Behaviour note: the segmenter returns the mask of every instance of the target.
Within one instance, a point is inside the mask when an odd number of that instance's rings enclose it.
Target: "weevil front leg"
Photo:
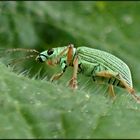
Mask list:
[[[59,54],[58,55],[56,58],[56,59],[62,58],[60,59],[62,60],[60,60],[59,64],[60,62],[61,67],[62,71],[60,73],[56,74],[55,74],[51,77],[50,81],[57,80],[63,75],[68,65],[71,63],[73,54],[73,46],[71,43],[70,46],[69,44],[67,48],[66,48]],[[67,50],[67,59],[66,60],[63,58],[60,57],[62,57],[65,53]]]
[[[69,65],[72,59],[73,51],[74,45],[73,44],[69,44],[61,53],[60,51],[60,55],[59,53],[56,58],[55,57],[56,61],[63,57],[66,52],[67,52],[67,60],[66,60],[68,65]]]
[[[51,82],[55,80],[57,80],[63,75],[66,70],[67,66],[65,59],[61,59],[61,62],[60,63],[62,71],[59,73],[53,75],[50,80]]]

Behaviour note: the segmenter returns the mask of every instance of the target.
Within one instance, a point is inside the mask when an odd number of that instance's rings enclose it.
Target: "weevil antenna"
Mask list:
[[[14,52],[18,51],[27,52],[39,54],[40,52],[34,49],[30,49],[22,48],[13,48],[11,49],[6,49],[5,52],[9,53],[10,52]]]
[[[35,57],[37,55],[30,55],[19,59],[15,59],[11,60],[11,62],[6,65],[10,66],[8,65],[19,63],[27,59],[29,59]]]

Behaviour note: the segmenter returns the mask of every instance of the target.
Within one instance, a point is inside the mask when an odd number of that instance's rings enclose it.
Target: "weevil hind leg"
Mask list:
[[[135,101],[136,99],[137,103],[139,103],[140,105],[140,97],[135,94],[131,94]]]
[[[104,70],[104,71],[97,72],[96,75],[97,76],[109,78],[113,77],[117,77],[118,75],[118,73],[117,72],[107,71]]]
[[[128,85],[125,81],[121,76],[122,75],[118,75],[119,78],[121,83],[128,92],[129,93],[131,94],[135,101],[136,99],[137,103],[140,103],[140,97],[136,95],[136,93],[134,89]]]
[[[124,80],[120,74],[114,72],[106,71],[102,71],[95,74],[98,76],[104,77],[108,78],[110,78],[114,77],[119,80],[121,85],[129,92],[127,93],[130,93],[135,100],[139,103],[140,103],[140,97],[139,97],[135,94],[135,90],[127,84],[125,80]],[[111,92],[111,89],[110,90]]]
[[[136,95],[136,94],[135,90],[131,87],[122,79],[120,81],[122,82],[125,87],[125,88],[132,96],[134,100],[138,103],[140,103],[140,97]]]

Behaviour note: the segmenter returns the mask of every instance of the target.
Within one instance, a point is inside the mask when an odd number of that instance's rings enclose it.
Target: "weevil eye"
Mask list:
[[[53,54],[54,50],[53,48],[49,49],[48,48],[47,54],[49,55]]]

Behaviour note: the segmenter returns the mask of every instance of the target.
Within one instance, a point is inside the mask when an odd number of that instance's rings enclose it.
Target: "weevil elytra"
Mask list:
[[[61,72],[52,76],[50,80],[51,81],[59,79],[64,73],[69,66],[73,67],[73,74],[71,79],[70,80],[68,85],[73,89],[75,89],[78,87],[77,80],[77,73],[81,73],[87,76],[92,77],[93,81],[98,83],[107,84],[109,88],[109,92],[111,96],[115,97],[114,88],[114,86],[120,87],[126,89],[132,96],[136,101],[140,103],[140,97],[137,96],[133,87],[130,69],[129,68],[122,60],[115,56],[107,52],[101,50],[90,48],[83,46],[76,48],[75,48],[73,44],[70,44],[70,45],[62,47],[52,48],[44,51],[40,53],[38,51],[34,50],[28,50],[28,52],[32,52],[36,53],[37,56],[36,56],[35,60],[42,63],[44,62],[48,64],[49,65],[55,66],[56,65],[60,65],[61,69]],[[13,51],[20,51],[20,49],[16,49]],[[33,55],[31,55],[27,58],[33,57]],[[21,51],[25,51],[27,50],[22,49],[21,50]]]

